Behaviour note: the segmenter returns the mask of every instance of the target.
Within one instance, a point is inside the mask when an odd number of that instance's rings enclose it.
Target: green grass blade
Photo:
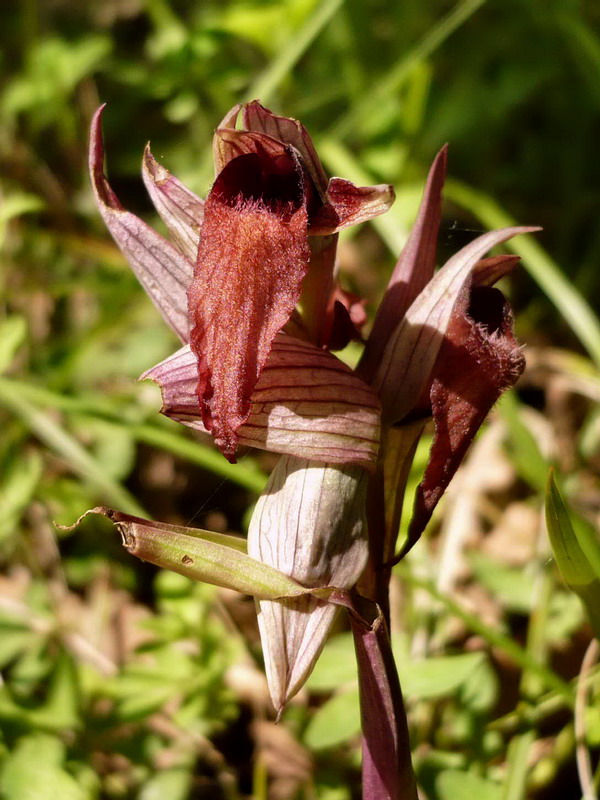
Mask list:
[[[397,568],[400,575],[412,585],[424,589],[435,599],[445,606],[448,611],[459,618],[471,630],[479,634],[493,646],[501,649],[514,660],[523,670],[527,670],[538,677],[545,686],[554,690],[563,697],[570,706],[574,703],[574,693],[571,687],[545,665],[531,658],[530,654],[514,640],[500,631],[485,624],[480,617],[465,610],[460,605],[447,595],[439,591],[431,581],[417,577],[406,566],[401,564]]]
[[[534,581],[534,605],[529,618],[526,646],[526,653],[533,662],[546,663],[548,656],[548,647],[546,641],[550,604],[555,585],[553,575],[538,562]],[[531,748],[536,738],[536,730],[532,729],[512,738],[508,748],[506,774],[503,783],[502,800],[522,800],[526,797]],[[522,673],[520,684],[521,697],[526,698],[540,697],[542,688],[539,675],[526,669]]]
[[[549,537],[557,565],[565,582],[580,598],[585,606],[596,637],[600,639],[600,543],[595,532],[582,521],[578,525],[576,519],[572,521],[568,510],[563,501],[552,471],[550,471],[547,487],[546,502],[546,521]]]
[[[22,421],[31,432],[51,450],[66,462],[73,471],[90,482],[107,501],[131,513],[143,516],[147,515],[144,509],[130,493],[120,484],[109,477],[101,466],[82,445],[47,414],[32,405],[10,381],[2,380],[0,384],[0,404]]]
[[[290,40],[285,42],[278,54],[265,70],[252,84],[246,93],[245,100],[250,101],[258,98],[265,105],[270,102],[275,91],[281,83],[291,71],[294,66],[309,48],[318,35],[341,6],[344,0],[326,0],[320,3],[301,29],[293,34]]]
[[[206,447],[156,426],[149,425],[134,425],[131,429],[131,433],[137,440],[172,453],[189,461],[211,472],[235,483],[253,492],[260,494],[266,485],[266,475],[258,468],[245,463],[231,464],[223,457],[221,453],[211,447]]]
[[[230,464],[213,447],[204,445],[200,442],[191,440],[169,430],[160,423],[140,423],[124,421],[123,409],[103,400],[91,401],[87,398],[66,396],[38,386],[21,381],[2,379],[0,386],[8,384],[11,390],[30,400],[35,406],[46,406],[64,411],[103,419],[126,428],[133,438],[140,442],[162,449],[199,466],[221,477],[258,494],[264,489],[267,478],[260,468],[248,456],[237,464]]]
[[[344,115],[328,133],[333,139],[342,139],[348,136],[363,119],[376,111],[378,104],[396,94],[407,74],[415,64],[428,58],[439,48],[441,44],[465,22],[484,4],[487,0],[462,0],[452,10],[427,32],[421,40],[393,66],[389,73],[378,82],[376,88],[367,94]]]
[[[525,796],[527,777],[530,771],[529,758],[530,749],[535,740],[535,731],[529,731],[524,734],[513,738],[509,745],[507,755],[507,772],[503,787],[502,800],[524,800]]]
[[[544,492],[547,480],[548,464],[540,450],[537,441],[524,421],[520,413],[520,404],[515,393],[511,391],[503,396],[498,404],[498,410],[507,427],[511,461],[512,461],[521,477],[525,479],[530,485],[541,493]]]

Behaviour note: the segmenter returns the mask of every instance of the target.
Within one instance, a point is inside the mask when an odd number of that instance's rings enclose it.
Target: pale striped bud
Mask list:
[[[284,455],[277,464],[253,514],[248,535],[248,553],[254,558],[274,567],[309,588],[333,586],[346,589],[354,585],[365,567],[368,551],[365,509],[368,475],[361,467],[330,465]],[[278,711],[299,690],[310,673],[322,649],[336,613],[336,605],[308,596],[277,601],[257,600],[259,625],[269,686],[273,703]]]

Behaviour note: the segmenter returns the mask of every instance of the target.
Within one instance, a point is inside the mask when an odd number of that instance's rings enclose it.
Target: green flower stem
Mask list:
[[[530,617],[525,652],[532,663],[544,663],[547,655],[546,638],[548,611],[554,586],[554,582],[549,572],[539,566],[535,582],[535,603]],[[502,800],[525,800],[530,764],[529,754],[536,737],[535,729],[533,728],[513,738],[508,749],[506,775],[503,784]],[[523,671],[520,683],[520,694],[526,697],[534,697],[540,695],[540,675],[526,666]]]

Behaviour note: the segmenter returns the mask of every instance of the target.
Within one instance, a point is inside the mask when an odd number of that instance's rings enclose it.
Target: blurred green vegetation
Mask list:
[[[600,6],[590,0],[397,0],[88,0],[13,0],[3,6],[0,60],[0,453],[0,792],[7,800],[297,797],[342,800],[359,796],[356,690],[346,634],[333,639],[309,685],[274,732],[261,674],[251,603],[136,563],[123,552],[109,525],[87,520],[75,531],[57,529],[99,502],[166,521],[243,532],[248,511],[274,460],[267,454],[248,453],[232,468],[204,441],[158,416],[158,392],[135,378],[174,349],[175,343],[112,243],[94,206],[85,167],[89,118],[101,101],[109,104],[105,116],[108,171],[124,205],[156,223],[139,176],[142,149],[149,139],[160,161],[200,195],[211,185],[211,132],[232,104],[256,97],[278,112],[301,119],[311,131],[328,171],[362,183],[393,182],[399,197],[393,210],[371,227],[343,235],[339,256],[344,281],[375,305],[415,211],[427,167],[440,145],[450,142],[450,166],[440,260],[483,230],[513,221],[544,226],[544,233],[512,242],[524,266],[507,286],[531,364],[516,395],[502,404],[465,467],[478,477],[464,496],[451,494],[424,542],[397,575],[395,639],[409,706],[418,776],[430,800],[578,799],[582,793],[575,768],[574,681],[591,632],[578,599],[562,583],[550,559],[541,516],[547,468],[553,462],[565,496],[580,516],[597,525],[599,510],[600,366],[600,161]],[[597,681],[589,683],[577,734],[597,757],[600,740]],[[455,530],[479,532],[470,545]],[[413,485],[427,453],[419,450]],[[495,442],[487,461],[476,461]]]

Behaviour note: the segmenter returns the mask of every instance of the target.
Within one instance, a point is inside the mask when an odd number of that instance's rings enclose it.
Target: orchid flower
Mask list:
[[[418,539],[482,421],[502,392],[515,383],[525,363],[513,334],[510,307],[492,284],[516,265],[514,256],[483,257],[491,248],[516,234],[537,229],[513,227],[481,235],[434,273],[446,158],[444,148],[433,163],[415,226],[393,272],[356,372],[330,352],[357,336],[365,318],[360,302],[337,284],[335,265],[337,231],[384,213],[395,199],[391,186],[358,187],[340,178],[327,179],[307,131],[297,121],[274,115],[255,101],[229,111],[214,136],[216,179],[205,201],[195,196],[145,151],[142,176],[157,210],[168,228],[170,242],[122,207],[104,175],[100,108],[92,123],[90,169],[97,202],[107,226],[161,314],[180,339],[184,347],[143,375],[160,384],[163,400],[162,413],[197,430],[210,432],[226,458],[234,462],[238,445],[250,445],[282,454],[256,507],[249,529],[247,564],[279,571],[287,590],[256,590],[259,620],[269,686],[275,707],[280,710],[307,678],[323,646],[336,611],[331,592],[358,587],[363,595],[386,609],[389,571],[394,558],[404,487],[416,445],[427,421],[434,420],[434,438],[428,465],[418,492],[403,555]],[[147,560],[211,580],[180,550],[187,534],[178,529],[109,512],[129,537],[128,546]],[[156,541],[166,541],[172,532],[171,556],[161,556]],[[147,537],[147,548],[132,544],[134,537]],[[227,583],[226,570],[220,569],[217,583]],[[367,662],[370,644],[361,651]],[[376,677],[370,685],[381,691]]]
[[[355,324],[365,320],[361,305],[337,284],[334,272],[337,231],[387,211],[394,198],[392,186],[358,187],[340,178],[327,179],[305,128],[294,120],[278,117],[254,102],[230,111],[213,136],[216,179],[204,203],[155,161],[147,147],[142,171],[148,191],[172,238],[172,244],[122,207],[104,175],[100,108],[91,125],[90,168],[96,199],[108,228],[158,308],[186,346],[143,375],[161,386],[164,414],[198,430],[210,431],[225,456],[233,461],[238,443],[286,454],[275,469],[252,518],[248,539],[249,555],[291,576],[305,586],[351,588],[363,571],[368,555],[365,504],[368,471],[374,471],[379,445],[379,402],[375,391],[327,349],[327,345],[341,347],[359,333]],[[337,607],[321,599],[309,595],[280,602],[257,600],[269,688],[279,710],[304,682],[323,646]],[[240,112],[245,131],[234,128]]]

